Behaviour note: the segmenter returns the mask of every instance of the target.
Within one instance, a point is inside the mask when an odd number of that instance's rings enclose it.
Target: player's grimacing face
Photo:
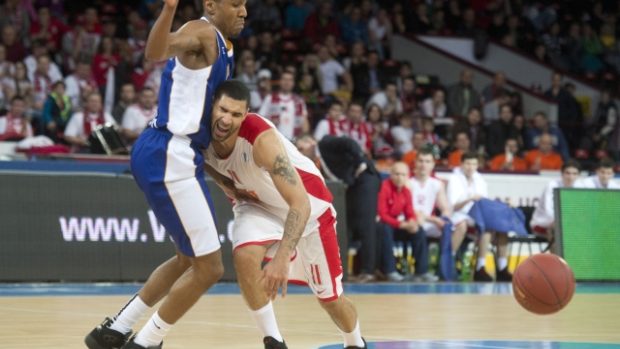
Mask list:
[[[244,27],[245,23],[245,18],[247,17],[246,0],[212,0],[217,10],[217,16],[222,18],[221,25],[225,26],[227,34],[234,37],[240,34]]]
[[[248,107],[246,101],[242,100],[237,100],[223,94],[214,104],[212,114],[212,127],[211,132],[213,141],[224,142],[237,132],[246,116]]]

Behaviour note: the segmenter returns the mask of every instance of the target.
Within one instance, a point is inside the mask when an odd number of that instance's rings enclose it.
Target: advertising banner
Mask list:
[[[0,281],[144,281],[155,267],[175,254],[174,245],[150,209],[142,193],[130,176],[23,172],[2,172],[0,179]],[[231,233],[233,216],[230,202],[219,188],[209,179],[208,184],[215,205],[217,229],[222,247],[225,270],[224,280],[235,280],[232,260]],[[345,251],[347,245],[344,202],[344,187],[338,183],[329,183],[338,215],[338,234],[341,248]]]

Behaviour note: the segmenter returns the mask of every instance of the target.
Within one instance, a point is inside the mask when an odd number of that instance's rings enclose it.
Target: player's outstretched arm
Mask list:
[[[174,56],[178,56],[186,52],[191,51],[200,52],[204,41],[214,42],[215,37],[215,33],[211,28],[205,29],[208,25],[203,21],[192,21],[187,23],[180,28],[176,32],[172,33],[170,31],[178,3],[178,0],[165,0],[164,6],[160,15],[157,19],[148,37],[145,49],[145,56],[148,60],[155,61],[161,61]]]
[[[275,298],[280,287],[282,288],[282,295],[286,296],[286,287],[288,279],[289,261],[304,230],[310,214],[310,204],[306,190],[296,170],[292,165],[283,145],[280,140],[275,130],[270,130],[263,133],[255,140],[253,154],[256,164],[268,171],[275,186],[280,194],[290,207],[288,212],[284,227],[284,235],[274,259],[263,268],[263,280],[265,289],[271,298]]]

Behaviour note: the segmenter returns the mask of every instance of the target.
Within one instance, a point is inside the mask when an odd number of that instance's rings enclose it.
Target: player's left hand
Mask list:
[[[282,289],[282,297],[286,297],[289,269],[290,259],[286,257],[279,257],[277,254],[273,259],[264,266],[261,281],[265,291],[270,299],[274,300],[277,296],[279,289]]]

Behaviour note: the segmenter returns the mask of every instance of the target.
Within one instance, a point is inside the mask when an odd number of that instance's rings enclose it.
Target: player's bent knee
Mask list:
[[[214,284],[222,278],[224,274],[224,266],[222,262],[221,254],[220,250],[208,255],[197,257],[192,259],[192,265],[194,276],[197,280],[199,282],[207,287]]]

